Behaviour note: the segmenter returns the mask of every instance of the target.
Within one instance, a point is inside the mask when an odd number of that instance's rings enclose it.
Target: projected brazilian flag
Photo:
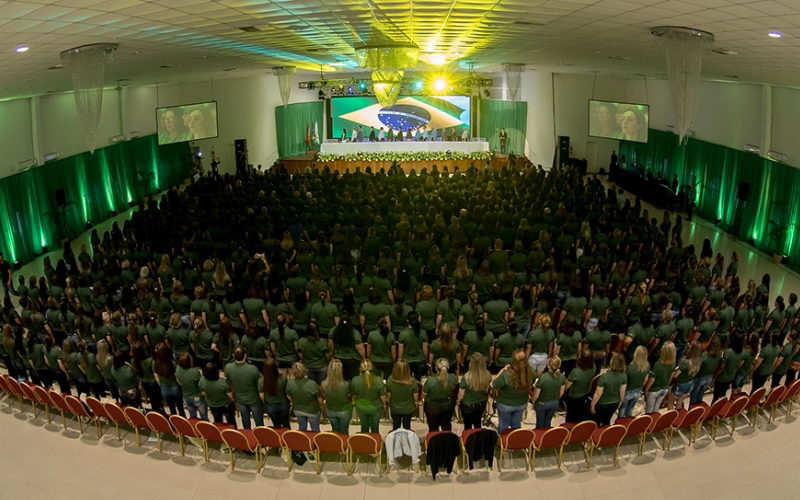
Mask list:
[[[396,130],[400,127],[404,130],[426,126],[428,130],[457,127],[461,130],[470,123],[470,98],[466,96],[416,96],[412,97],[402,97],[391,107],[385,108],[377,102],[376,97],[343,97],[331,99],[332,126],[334,133],[337,138],[343,128],[349,137],[352,128],[361,125],[368,131],[370,126],[376,129],[391,127]]]

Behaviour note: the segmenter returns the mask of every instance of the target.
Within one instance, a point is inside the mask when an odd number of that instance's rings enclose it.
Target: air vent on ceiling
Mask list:
[[[238,28],[240,29],[240,30],[251,33],[254,32],[259,32],[262,30],[261,29],[254,26],[246,26]]]
[[[63,69],[63,66],[61,64],[57,64],[53,66],[47,68],[47,70],[58,70]]]
[[[174,64],[168,64],[166,65],[161,65],[160,68],[163,69],[171,69],[176,67],[180,65]]]
[[[786,154],[775,151],[769,150],[767,153],[767,157],[770,159],[778,162],[787,163],[789,158]]]
[[[631,60],[631,58],[626,56],[621,56],[617,55],[615,56],[609,56],[609,59],[622,61],[626,61]]]
[[[718,47],[712,49],[712,52],[722,55],[738,55],[738,52]]]
[[[522,26],[544,26],[546,23],[541,22],[537,21],[529,21],[519,20],[514,23],[514,24]]]
[[[755,145],[747,144],[746,143],[743,147],[744,151],[753,153],[757,154],[760,153],[760,147]]]
[[[737,79],[740,77],[737,75],[724,75],[726,78]]]

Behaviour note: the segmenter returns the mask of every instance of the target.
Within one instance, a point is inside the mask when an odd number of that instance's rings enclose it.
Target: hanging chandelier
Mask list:
[[[398,99],[405,69],[415,67],[418,61],[419,49],[414,43],[385,43],[383,44],[363,44],[355,47],[356,61],[361,68],[372,68],[372,76],[373,90],[380,104],[385,108],[393,106]]]

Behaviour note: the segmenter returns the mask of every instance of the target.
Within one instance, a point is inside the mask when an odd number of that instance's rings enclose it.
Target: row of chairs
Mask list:
[[[336,453],[345,457],[347,474],[352,474],[356,455],[376,455],[379,476],[383,473],[384,444],[381,435],[376,433],[361,433],[350,435],[334,432],[312,432],[269,427],[258,427],[252,430],[235,430],[231,424],[215,423],[172,415],[168,418],[157,412],[142,413],[138,408],[124,407],[87,397],[85,403],[78,398],[16,380],[6,375],[0,375],[0,389],[8,395],[7,402],[12,408],[12,397],[17,399],[20,412],[25,412],[23,400],[29,400],[35,418],[38,404],[45,408],[48,423],[52,423],[50,409],[60,412],[64,429],[68,428],[67,413],[78,420],[81,435],[84,431],[82,417],[96,426],[99,440],[103,433],[101,419],[105,419],[116,428],[117,439],[121,440],[120,424],[130,426],[136,434],[137,445],[141,446],[140,428],[156,433],[159,451],[162,451],[161,435],[175,435],[180,445],[181,456],[185,454],[184,438],[201,439],[204,459],[210,461],[210,443],[223,443],[228,446],[231,468],[235,468],[234,449],[255,454],[259,474],[263,466],[268,448],[278,449],[287,454],[287,467],[291,472],[292,462],[289,453],[304,452],[314,454],[317,474],[321,472],[320,453]],[[751,395],[739,393],[729,398],[722,398],[710,405],[704,402],[683,409],[616,419],[613,425],[598,427],[595,422],[565,423],[559,427],[534,429],[525,428],[504,430],[498,441],[499,449],[498,471],[502,471],[503,457],[506,452],[524,451],[526,459],[526,470],[534,470],[536,453],[548,449],[556,450],[558,468],[562,465],[564,448],[569,445],[582,445],[586,467],[591,467],[594,450],[605,447],[614,447],[614,466],[618,463],[620,445],[626,438],[638,439],[638,455],[642,454],[648,436],[663,432],[663,450],[670,451],[675,431],[689,430],[688,443],[694,443],[704,423],[710,424],[710,437],[715,441],[720,423],[730,418],[732,437],[740,416],[749,413],[750,426],[754,426],[760,411],[769,411],[768,423],[772,422],[780,405],[787,404],[787,416],[792,413],[794,400],[800,390],[800,379],[787,385],[774,388],[766,398],[766,388],[760,388]],[[467,455],[466,444],[468,437],[475,432],[495,432],[484,429],[464,430],[459,437],[461,445],[460,469],[466,470]],[[424,441],[427,450],[432,436],[448,431],[428,433]]]

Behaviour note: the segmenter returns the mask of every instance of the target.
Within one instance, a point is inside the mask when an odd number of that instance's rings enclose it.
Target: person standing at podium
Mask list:
[[[378,133],[378,137],[377,138],[379,142],[384,142],[385,138],[385,132],[383,127],[380,127],[380,129]]]
[[[501,130],[499,134],[500,146],[500,153],[505,155],[507,143],[507,133],[504,128],[501,128]]]
[[[351,142],[357,142],[358,138],[358,133],[355,126],[353,126],[352,129],[352,131],[350,139]]]
[[[389,142],[393,142],[394,140],[394,131],[392,127],[390,126],[388,126],[388,130],[387,141]]]
[[[371,142],[375,142],[376,140],[376,132],[373,126],[371,129],[369,136],[369,141]]]

